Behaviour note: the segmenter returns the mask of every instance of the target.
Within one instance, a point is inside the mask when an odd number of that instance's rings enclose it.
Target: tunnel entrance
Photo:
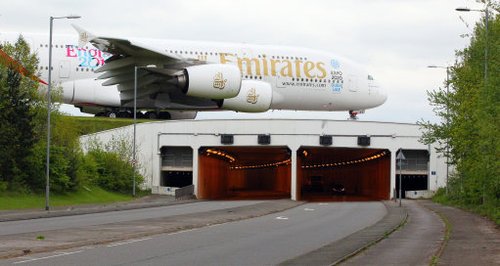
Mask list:
[[[221,146],[217,147],[203,147],[199,149],[198,193],[198,197],[202,199],[267,199],[290,198],[291,177],[290,150],[286,147],[234,147]]]
[[[341,148],[313,147],[301,147],[297,152],[298,167],[297,178],[299,190],[298,200],[319,201],[354,201],[377,200],[386,200],[390,198],[390,161],[391,155],[389,150],[383,149]]]
[[[406,198],[406,191],[416,191],[427,190],[429,185],[428,170],[429,154],[427,150],[408,150],[402,149],[405,158],[401,160],[401,167],[399,167],[399,163],[396,159],[396,173],[395,177],[396,193],[396,197],[399,198],[399,194],[400,182],[399,175],[401,175],[401,182],[402,198]]]
[[[173,191],[176,189],[192,185],[193,183],[193,151],[191,147],[185,146],[164,146],[160,148],[161,156],[161,164],[160,183],[160,187],[167,188],[167,191]]]

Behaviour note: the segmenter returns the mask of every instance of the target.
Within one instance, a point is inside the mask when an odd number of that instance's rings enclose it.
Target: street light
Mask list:
[[[70,15],[68,16],[50,17],[49,46],[49,55],[48,78],[47,101],[47,130],[46,165],[46,202],[45,210],[49,211],[50,207],[49,201],[50,187],[50,145],[51,125],[50,121],[51,115],[51,83],[52,61],[52,40],[53,24],[53,20],[58,19],[76,19],[81,18],[81,16],[75,15]]]
[[[401,208],[402,204],[402,166],[403,160],[406,160],[405,156],[404,156],[402,148],[401,148],[397,151],[396,158],[399,168],[399,205]]]
[[[445,66],[429,65],[428,68],[437,68],[446,69],[446,120],[446,124],[448,130],[449,124],[449,76],[450,68],[449,66]],[[446,143],[446,185],[445,189],[447,195],[448,193],[448,189],[449,169],[449,143],[448,138],[447,136]]]
[[[460,7],[455,9],[456,11],[463,12],[468,12],[472,11],[479,12],[484,12],[485,14],[485,44],[484,59],[485,57],[484,66],[484,77],[485,85],[486,87],[487,78],[487,74],[488,68],[487,70],[488,50],[488,26],[489,16],[488,5],[486,5],[485,9],[472,9],[465,7]]]
[[[472,9],[464,7],[460,7],[455,9],[456,11],[463,12],[468,12],[472,11],[479,12],[484,12],[485,14],[485,40],[484,59],[484,91],[485,95],[482,97],[487,97],[487,84],[488,78],[487,80],[488,64],[488,23],[489,19],[488,2],[487,3],[484,9]],[[485,196],[485,182],[483,182],[483,202],[484,204]]]
[[[140,67],[136,66],[134,68],[134,106],[133,117],[134,121],[133,126],[133,159],[132,164],[133,162],[133,189],[132,194],[135,198],[136,194],[136,188],[135,190],[136,184],[136,178],[135,174],[136,170],[136,129],[137,109],[137,72]]]
[[[145,66],[134,66],[134,106],[133,117],[134,121],[133,126],[133,157],[132,161],[133,165],[133,189],[132,193],[135,198],[136,195],[136,173],[135,175],[136,169],[136,130],[137,108],[137,75],[138,69],[146,69],[152,67],[156,67],[153,65],[149,65]]]

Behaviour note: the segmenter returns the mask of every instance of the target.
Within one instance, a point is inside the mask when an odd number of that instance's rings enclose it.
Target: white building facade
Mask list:
[[[153,193],[170,193],[181,187],[191,186],[196,197],[209,199],[239,197],[281,197],[299,200],[315,197],[337,197],[357,199],[388,199],[396,197],[399,189],[399,178],[402,178],[402,189],[415,195],[426,195],[446,185],[446,159],[435,152],[435,146],[422,144],[419,140],[421,133],[418,125],[398,123],[350,121],[281,119],[243,120],[182,120],[141,123],[136,125],[136,135],[138,167],[146,180],[143,186],[152,189]],[[83,148],[93,139],[103,143],[119,139],[133,142],[133,125],[81,137]],[[399,169],[396,158],[399,149],[405,157]],[[346,192],[336,191],[341,186]]]

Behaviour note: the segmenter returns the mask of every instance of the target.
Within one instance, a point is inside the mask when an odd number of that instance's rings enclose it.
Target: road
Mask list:
[[[9,265],[13,263],[17,265],[273,265],[319,248],[340,239],[377,222],[388,212],[381,202],[353,202],[351,203],[309,203],[282,212],[251,219],[205,227],[197,229],[166,234],[109,244],[76,249],[61,252],[38,254],[28,257],[27,256],[0,262],[1,265]]]
[[[209,201],[159,207],[138,209],[88,214],[48,218],[4,222],[0,222],[0,236],[43,231],[82,227],[86,226],[99,225],[120,222],[142,220],[152,218],[158,218],[186,214],[203,212],[250,205],[253,205],[264,201],[252,201]]]

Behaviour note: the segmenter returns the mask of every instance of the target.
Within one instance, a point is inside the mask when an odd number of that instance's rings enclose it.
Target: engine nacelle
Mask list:
[[[87,79],[82,79],[66,82],[61,83],[62,90],[63,102],[69,104],[79,105],[80,104],[89,104],[101,106],[114,107],[118,107],[121,105],[120,98],[120,93],[118,90],[116,85],[112,86],[102,86],[103,80]]]
[[[200,65],[188,67],[183,71],[183,75],[178,77],[180,86],[185,95],[210,99],[223,99],[232,98],[238,95],[241,87],[241,73],[238,67],[233,65],[219,64],[208,64],[204,65]]]
[[[271,105],[273,93],[271,85],[267,82],[251,80],[243,80],[241,86],[240,93],[236,97],[228,99],[224,99],[221,106],[224,109],[246,112],[263,112],[268,111]]]

